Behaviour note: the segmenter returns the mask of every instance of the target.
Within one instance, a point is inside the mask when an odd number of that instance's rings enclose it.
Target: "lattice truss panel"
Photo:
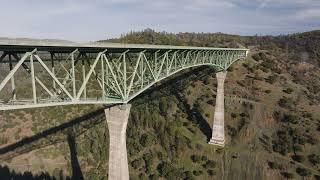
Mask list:
[[[28,52],[5,51],[0,53],[0,110],[13,109],[71,104],[103,104],[126,103],[157,82],[178,72],[184,69],[204,65],[212,66],[219,71],[227,70],[232,63],[238,60],[246,57],[247,51],[243,50],[163,50],[146,50],[134,51],[122,49],[110,52],[106,49],[98,53],[93,53],[86,51],[76,49],[71,52],[52,51],[50,52],[40,51],[35,50]]]

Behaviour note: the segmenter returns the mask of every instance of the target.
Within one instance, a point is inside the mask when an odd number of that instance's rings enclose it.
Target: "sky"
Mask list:
[[[61,39],[70,40],[80,42],[92,41],[110,38],[114,38],[131,31],[139,31],[148,28],[158,31],[177,32],[220,32],[232,34],[247,35],[276,35],[307,31],[320,29],[320,0],[226,0],[0,0],[1,8],[0,14],[1,20],[0,33],[0,37],[20,38]]]

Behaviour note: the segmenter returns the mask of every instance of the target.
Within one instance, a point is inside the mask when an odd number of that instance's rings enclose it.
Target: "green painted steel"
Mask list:
[[[217,72],[226,71],[235,61],[246,58],[249,49],[220,48],[175,46],[141,45],[108,43],[103,45],[92,44],[88,45],[72,44],[67,45],[57,44],[22,44],[12,43],[4,44],[0,42],[0,52],[2,52],[0,59],[0,68],[7,69],[0,80],[0,110],[40,107],[74,104],[104,104],[127,103],[141,93],[156,83],[176,73],[185,69],[200,66],[212,66]],[[8,61],[11,56],[16,59]]]

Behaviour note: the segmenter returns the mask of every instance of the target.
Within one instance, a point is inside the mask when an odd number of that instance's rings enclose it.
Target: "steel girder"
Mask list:
[[[0,110],[4,110],[74,104],[104,104],[127,103],[141,93],[156,83],[176,73],[185,69],[205,65],[214,67],[218,71],[225,71],[237,60],[245,58],[248,54],[248,50],[242,49],[220,49],[162,49],[151,51],[142,49],[139,51],[136,50],[131,52],[130,49],[122,49],[117,52],[108,52],[108,48],[98,53],[92,53],[76,49],[68,53],[46,52],[34,50],[27,52],[4,51],[0,57],[0,69],[3,65],[0,75]]]

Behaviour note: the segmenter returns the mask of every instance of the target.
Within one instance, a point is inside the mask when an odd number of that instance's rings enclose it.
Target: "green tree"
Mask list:
[[[152,145],[156,142],[156,138],[153,134],[149,133],[146,133],[142,135],[140,139],[140,144],[145,147],[148,147]]]

